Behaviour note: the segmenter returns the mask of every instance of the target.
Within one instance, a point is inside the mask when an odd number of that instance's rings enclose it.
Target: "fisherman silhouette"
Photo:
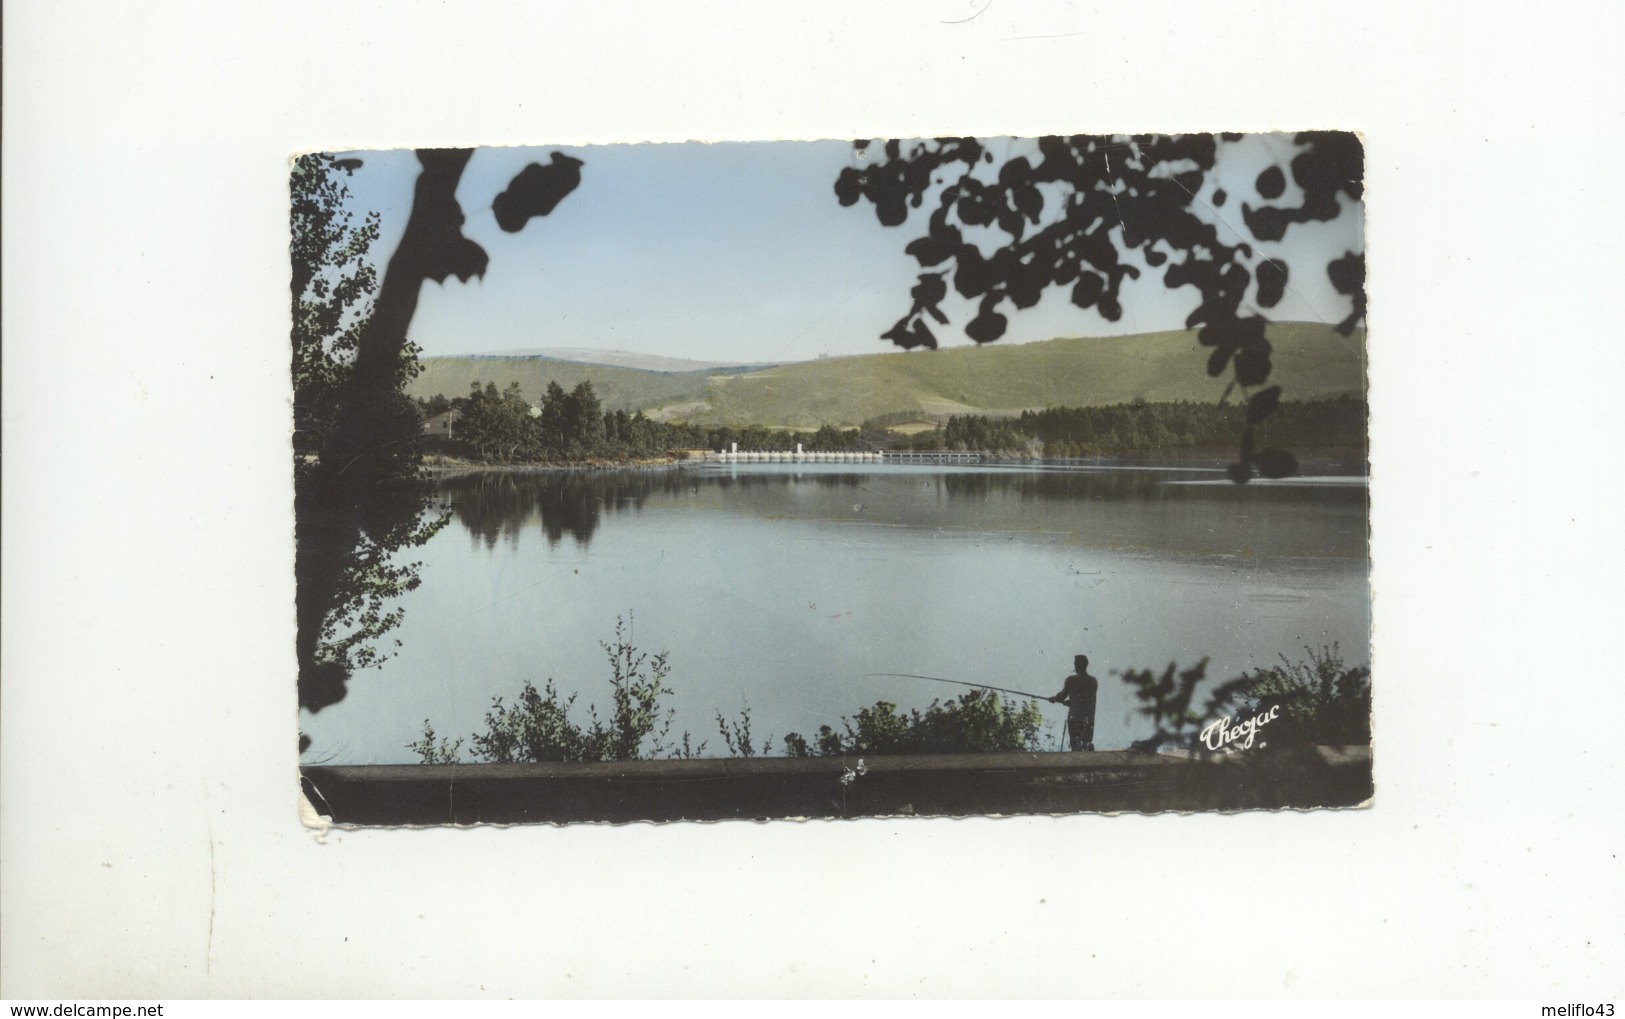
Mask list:
[[[1055,703],[1063,703],[1069,706],[1067,723],[1070,751],[1094,751],[1093,741],[1098,680],[1087,672],[1088,658],[1082,654],[1074,657],[1075,673],[1067,677],[1062,690],[1049,700]]]

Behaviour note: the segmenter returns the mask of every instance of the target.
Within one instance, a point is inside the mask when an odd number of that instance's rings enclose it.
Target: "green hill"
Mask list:
[[[601,401],[609,409],[634,410],[705,399],[711,378],[732,369],[714,369],[689,372],[663,372],[575,362],[534,355],[505,356],[435,357],[423,359],[424,370],[406,389],[408,395],[424,399],[439,393],[451,398],[467,396],[472,383],[496,382],[500,390],[517,380],[526,398],[535,404],[540,401],[549,381],[556,381],[568,391],[584,380],[590,380]]]
[[[993,345],[841,357],[764,368],[665,373],[527,357],[426,359],[426,372],[408,389],[412,395],[465,395],[471,381],[519,382],[527,397],[537,399],[550,378],[567,388],[589,378],[609,409],[641,410],[664,419],[711,425],[813,428],[826,423],[849,427],[882,415],[917,414],[922,420],[966,413],[1011,413],[1054,406],[1094,406],[1133,401],[1217,401],[1227,382],[1204,373],[1209,349],[1199,346],[1193,329],[1107,338],[1072,337],[1013,346]],[[1278,323],[1267,331],[1274,348],[1272,382],[1282,385],[1284,399],[1303,400],[1363,394],[1365,383],[1364,331],[1345,338],[1327,326],[1310,323]]]

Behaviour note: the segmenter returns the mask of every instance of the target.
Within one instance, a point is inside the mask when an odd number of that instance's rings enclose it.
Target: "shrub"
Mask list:
[[[473,751],[477,758],[496,763],[628,761],[664,757],[694,757],[704,752],[705,744],[694,747],[685,731],[676,743],[667,743],[675,710],[661,710],[661,699],[674,691],[664,683],[670,671],[666,652],[648,656],[638,651],[625,637],[623,620],[617,617],[613,642],[601,643],[610,664],[613,709],[607,719],[600,719],[595,706],[589,706],[586,726],[575,723],[570,716],[577,695],[561,697],[551,677],[540,691],[528,680],[511,707],[497,696],[485,717],[486,731],[472,736]],[[426,720],[424,738],[408,745],[426,763],[454,763],[462,741],[448,745],[443,738],[437,746],[431,726]]]
[[[1042,718],[1035,702],[1007,703],[996,694],[973,691],[955,699],[933,703],[924,711],[900,712],[895,704],[883,701],[859,711],[855,719],[842,717],[843,733],[827,725],[820,728],[814,745],[796,732],[784,736],[785,753],[790,757],[837,756],[860,754],[929,754],[1039,750]]]
[[[1242,694],[1249,703],[1248,712],[1264,711],[1278,703],[1282,709],[1269,728],[1271,740],[1287,744],[1370,744],[1371,698],[1370,669],[1364,666],[1346,667],[1338,644],[1316,650],[1306,646],[1308,661],[1291,662],[1281,655],[1281,664],[1250,676]]]
[[[758,749],[752,739],[750,711],[748,705],[741,708],[739,722],[730,722],[719,712],[715,715],[719,731],[730,756],[748,758],[756,756],[767,756],[771,754],[773,736],[767,737]]]
[[[1204,680],[1207,658],[1181,672],[1173,662],[1158,676],[1150,670],[1125,670],[1121,678],[1133,688],[1142,714],[1152,719],[1156,730],[1150,738],[1135,743],[1134,748],[1154,750],[1165,745],[1193,747],[1203,726],[1234,711],[1237,723],[1279,705],[1280,709],[1268,724],[1268,742],[1273,745],[1332,744],[1368,744],[1370,740],[1370,668],[1346,666],[1336,643],[1319,651],[1306,647],[1308,661],[1292,662],[1280,655],[1281,665],[1230,680],[1212,689],[1200,714],[1190,707],[1197,686]]]
[[[569,719],[570,709],[576,699],[574,694],[561,700],[551,677],[546,681],[544,695],[528,680],[512,708],[504,705],[501,697],[494,698],[491,710],[486,714],[486,732],[472,736],[474,753],[479,758],[498,763],[579,761],[602,759],[588,750],[588,734]]]
[[[458,755],[463,741],[460,737],[454,741],[449,741],[443,737],[436,743],[436,734],[429,720],[425,718],[423,736],[420,740],[407,744],[407,748],[419,754],[422,764],[458,764]]]

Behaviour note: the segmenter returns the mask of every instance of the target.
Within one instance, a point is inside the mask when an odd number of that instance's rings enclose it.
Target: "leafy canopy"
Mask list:
[[[1205,367],[1211,377],[1232,374],[1232,385],[1247,393],[1247,420],[1232,477],[1237,481],[1296,473],[1296,459],[1283,449],[1253,449],[1253,426],[1271,415],[1281,398],[1280,386],[1265,386],[1273,369],[1262,310],[1276,306],[1284,295],[1291,271],[1283,261],[1257,258],[1250,243],[1227,240],[1201,212],[1197,199],[1215,166],[1221,143],[1240,141],[1240,134],[1040,137],[1036,162],[1022,155],[999,162],[985,144],[973,138],[853,143],[864,166],[843,168],[833,188],[843,207],[870,202],[881,225],[899,227],[930,205],[924,232],[904,249],[921,267],[908,312],[880,336],[904,348],[938,346],[932,324],[949,324],[942,304],[952,289],[978,307],[963,331],[978,344],[996,341],[1007,332],[1009,311],[1035,307],[1050,288],[1062,288],[1079,308],[1094,308],[1110,322],[1122,318],[1122,282],[1141,273],[1125,256],[1135,250],[1149,267],[1162,268],[1167,288],[1195,287],[1201,300],[1186,322],[1211,351]],[[1356,136],[1343,132],[1305,132],[1294,137],[1300,151],[1289,166],[1302,198],[1298,205],[1272,204],[1286,195],[1286,174],[1277,166],[1265,170],[1254,185],[1263,203],[1242,205],[1242,220],[1257,241],[1279,241],[1293,223],[1334,220],[1343,210],[1337,197],[1362,198],[1363,151]],[[1353,298],[1353,312],[1337,326],[1347,336],[1364,316],[1364,255],[1350,251],[1325,267],[1336,290]],[[1220,206],[1228,199],[1221,189],[1211,199]]]
[[[355,170],[356,160],[340,160],[320,152],[294,160],[290,177],[290,236],[292,323],[292,367],[296,450],[317,453],[330,437],[343,387],[347,384],[365,324],[370,316],[378,285],[378,274],[368,255],[379,234],[379,214],[369,213],[359,219],[347,206],[348,190],[343,180]]]

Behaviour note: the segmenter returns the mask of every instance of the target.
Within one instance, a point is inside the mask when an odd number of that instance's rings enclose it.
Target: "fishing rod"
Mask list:
[[[864,678],[884,677],[912,678],[946,683],[1002,692],[1044,701],[1052,701],[1050,697],[1029,692],[985,684],[954,680],[945,678],[913,674],[885,673],[867,673]]]

